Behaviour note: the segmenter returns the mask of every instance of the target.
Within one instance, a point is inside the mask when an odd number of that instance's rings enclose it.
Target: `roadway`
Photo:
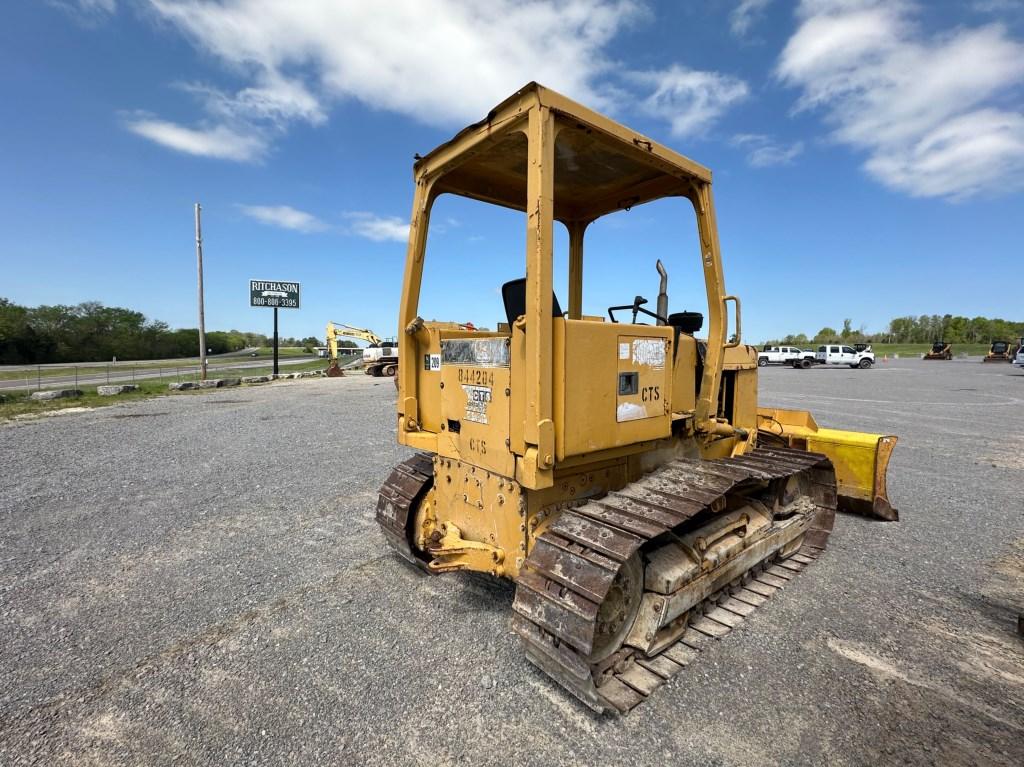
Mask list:
[[[1024,533],[1019,478],[1024,466],[1024,374],[1008,365],[899,359],[866,370],[765,368],[758,374],[763,405],[810,408],[822,425],[897,434],[888,487],[902,519],[894,524],[841,514],[824,556],[627,717],[597,717],[529,664],[508,625],[514,585],[455,574],[429,578],[390,553],[373,518],[378,488],[393,466],[410,454],[395,444],[395,390],[391,381],[356,375],[154,398],[53,417],[0,423],[0,456],[5,488],[0,500],[0,764],[189,765],[610,765],[696,767],[916,765],[1024,765],[1024,641],[1014,631],[1024,604]]]
[[[0,390],[51,389],[72,386],[100,385],[108,383],[122,383],[164,377],[175,377],[178,372],[199,371],[199,358],[192,359],[150,360],[137,362],[60,364],[33,366],[1,366],[0,371],[19,371],[25,373],[25,378],[0,380]],[[208,361],[208,371],[265,368],[272,365],[272,356],[261,356],[257,358],[235,358],[233,354],[230,361]],[[279,357],[279,365],[283,367],[305,363],[317,359],[311,355],[298,357]],[[78,367],[79,373],[66,375],[38,376],[37,369],[66,369]],[[222,360],[228,355],[218,355],[217,360]],[[152,365],[162,365],[158,369]],[[325,368],[328,363],[324,360]]]

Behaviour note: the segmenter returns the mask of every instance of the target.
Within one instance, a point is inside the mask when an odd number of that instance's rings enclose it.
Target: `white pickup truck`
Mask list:
[[[1021,337],[1016,354],[1012,361],[1013,365],[1024,369],[1024,337]]]
[[[852,368],[868,369],[875,363],[875,356],[870,347],[866,345],[863,350],[859,351],[852,346],[846,345],[831,344],[819,346],[815,358],[817,364],[838,365],[846,365]]]
[[[792,364],[806,357],[813,361],[815,355],[811,352],[807,352],[797,347],[789,346],[766,346],[758,352],[758,365],[762,367],[771,364]]]

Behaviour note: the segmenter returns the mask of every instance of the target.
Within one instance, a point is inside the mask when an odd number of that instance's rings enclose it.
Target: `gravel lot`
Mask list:
[[[893,525],[840,516],[828,555],[627,718],[596,718],[527,663],[507,626],[513,587],[461,576],[424,577],[389,555],[372,519],[377,487],[404,452],[394,442],[392,381],[353,376],[169,397],[0,425],[0,764],[205,764],[557,765],[1024,764],[1024,641],[1014,633],[1017,611],[1024,611],[1024,374],[1007,365],[898,359],[869,371],[762,369],[762,403],[811,409],[823,425],[892,433],[901,437],[890,468],[890,494],[903,519]]]

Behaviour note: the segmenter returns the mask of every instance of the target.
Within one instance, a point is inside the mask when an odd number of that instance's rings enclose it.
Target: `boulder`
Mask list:
[[[97,394],[101,396],[112,396],[120,394],[138,391],[141,388],[137,385],[131,384],[121,384],[119,385],[102,385],[97,387]]]
[[[45,401],[63,398],[68,398],[79,397],[83,395],[83,391],[76,389],[63,389],[59,390],[39,391],[32,393],[30,399],[36,401]]]
[[[268,382],[270,380],[270,376],[249,376],[241,378],[241,383],[248,384],[255,384]]]
[[[195,389],[199,386],[194,382],[189,381],[185,382],[180,382],[172,383],[168,385],[169,390],[176,391],[182,391]]]
[[[241,378],[226,378],[221,380],[222,387],[230,387],[239,386],[241,382]]]
[[[210,379],[208,380],[203,380],[198,383],[199,388],[205,389],[212,388],[220,388],[222,385],[222,379]]]

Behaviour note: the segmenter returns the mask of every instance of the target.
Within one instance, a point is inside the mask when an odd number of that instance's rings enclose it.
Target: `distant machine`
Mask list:
[[[932,345],[931,350],[924,355],[923,359],[928,360],[952,360],[952,355],[951,344],[944,341],[935,341]]]
[[[370,330],[349,325],[344,323],[328,322],[326,328],[326,338],[328,346],[330,363],[327,372],[328,376],[335,377],[344,375],[339,364],[338,338],[343,337],[357,338],[365,341],[370,345],[362,350],[362,358],[366,375],[394,377],[398,368],[398,348],[395,339],[384,339]]]
[[[982,362],[1010,362],[1014,359],[1016,351],[1008,341],[998,340],[994,340],[991,344],[989,353],[983,358]]]

